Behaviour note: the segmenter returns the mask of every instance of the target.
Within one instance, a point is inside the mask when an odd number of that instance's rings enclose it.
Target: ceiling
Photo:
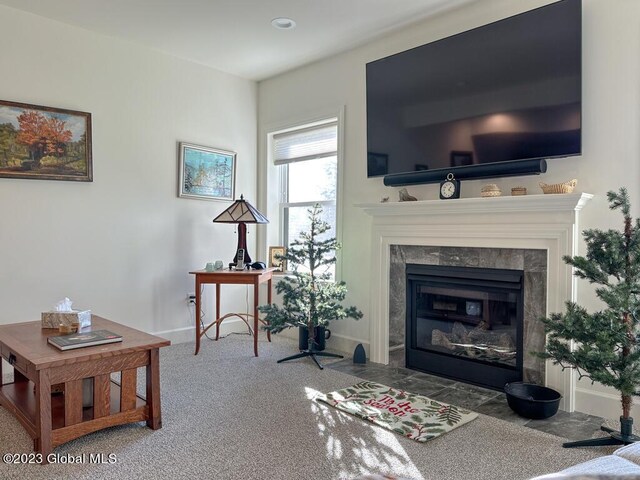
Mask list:
[[[476,0],[131,0],[0,0],[1,4],[106,35],[133,42],[248,79],[261,80],[314,61],[350,49],[435,14]],[[271,26],[271,20],[277,17],[290,17],[298,26],[292,30],[278,30]]]

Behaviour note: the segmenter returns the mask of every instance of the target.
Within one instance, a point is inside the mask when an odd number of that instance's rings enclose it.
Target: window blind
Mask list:
[[[310,127],[274,134],[273,139],[274,165],[280,165],[295,162],[322,158],[336,156],[337,152],[337,121]]]

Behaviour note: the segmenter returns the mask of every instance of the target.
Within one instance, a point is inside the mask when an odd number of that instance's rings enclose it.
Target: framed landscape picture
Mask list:
[[[280,257],[285,255],[286,249],[284,246],[270,246],[269,249],[269,267],[274,267],[283,272],[286,270],[286,260]]]
[[[234,200],[236,157],[236,153],[228,151],[181,142],[179,146],[179,166],[180,170],[179,187],[179,197],[212,200]]]
[[[91,182],[93,180],[91,136],[91,117],[90,113],[0,100],[0,177]]]

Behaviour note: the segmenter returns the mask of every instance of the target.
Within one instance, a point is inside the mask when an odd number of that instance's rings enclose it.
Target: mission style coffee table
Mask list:
[[[169,341],[93,315],[91,327],[83,328],[81,332],[105,329],[122,336],[124,341],[118,343],[60,351],[47,343],[48,336],[60,335],[54,329],[41,329],[41,321],[4,325],[0,325],[0,355],[14,367],[14,382],[5,385],[2,380],[2,364],[0,360],[0,404],[15,416],[34,440],[34,450],[42,455],[42,462],[47,463],[47,457],[55,447],[81,436],[112,426],[143,421],[153,430],[161,428],[159,348],[170,345]],[[93,406],[83,408],[83,379],[90,379],[93,384]],[[146,367],[146,398],[136,394],[137,372],[138,367]],[[110,373],[121,372],[121,380],[119,384],[111,380]]]

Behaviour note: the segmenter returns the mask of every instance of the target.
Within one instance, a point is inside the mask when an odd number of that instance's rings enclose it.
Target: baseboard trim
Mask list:
[[[327,341],[327,351],[335,351],[346,356],[347,358],[351,358],[355,349],[358,344],[362,344],[369,359],[369,342],[367,341],[340,334],[332,334],[331,338]],[[195,333],[193,327],[184,327],[176,329],[154,332],[151,334],[170,340],[173,344],[195,342]],[[245,324],[241,319],[234,318],[225,320],[221,325],[220,330],[220,335],[226,335],[232,332],[244,332],[247,328]],[[297,341],[298,337],[298,328],[289,328],[277,334]],[[210,336],[215,335],[214,329],[207,331]]]
[[[327,342],[327,348],[331,350],[336,350],[349,358],[353,356],[354,351],[358,344],[363,344],[367,358],[369,358],[369,342],[364,340],[354,338],[346,335],[336,334],[332,334],[331,338]]]
[[[622,413],[620,396],[613,392],[612,393],[586,389],[581,387],[576,387],[575,391],[576,407],[576,411],[610,419],[617,419]],[[640,405],[633,405],[631,415],[635,418],[640,419]]]
[[[152,332],[152,334],[170,340],[174,344],[195,342],[195,330],[193,326],[189,327],[186,327],[162,331]],[[220,324],[220,335],[223,336],[233,332],[243,332],[247,330],[246,324],[240,318],[229,318]],[[210,336],[215,337],[215,328],[211,328],[207,333]]]
[[[341,354],[345,355],[345,357],[351,358],[357,345],[362,344],[369,359],[369,342],[364,340],[358,339],[345,335],[332,333],[331,337],[327,340],[326,344],[327,352],[335,351]],[[297,343],[298,339],[298,328],[288,328],[277,334],[292,339],[294,339]]]

